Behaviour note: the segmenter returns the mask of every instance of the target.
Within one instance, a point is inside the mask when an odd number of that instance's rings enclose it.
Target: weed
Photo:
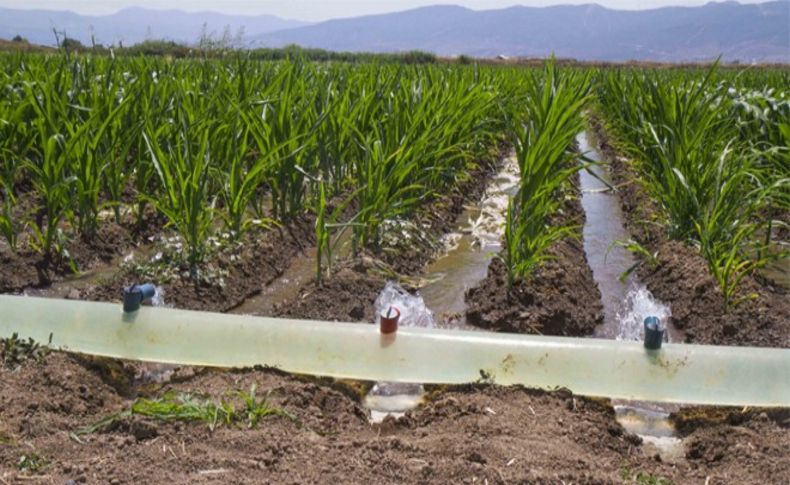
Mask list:
[[[220,425],[228,426],[236,423],[245,422],[248,428],[255,428],[262,419],[268,416],[281,416],[296,422],[295,417],[283,410],[270,405],[268,401],[269,393],[259,399],[256,394],[257,387],[253,385],[249,391],[239,391],[228,394],[237,396],[240,400],[212,399],[205,396],[189,393],[168,393],[156,399],[137,398],[128,409],[109,415],[90,425],[74,431],[76,437],[97,432],[117,422],[136,416],[141,416],[163,422],[180,421],[205,423],[212,432]]]
[[[48,344],[42,345],[30,338],[26,340],[19,338],[17,333],[13,333],[10,338],[0,339],[0,360],[7,366],[11,367],[22,364],[26,360],[32,360],[36,362],[42,362],[49,352],[52,339],[52,334],[50,334]]]
[[[20,471],[24,471],[33,473],[37,473],[41,471],[49,465],[49,461],[43,457],[34,452],[30,452],[22,455],[17,463],[17,467]]]
[[[271,391],[268,391],[266,395],[259,400],[256,396],[257,385],[253,384],[249,392],[242,391],[238,392],[244,404],[243,414],[245,414],[248,428],[255,428],[263,417],[270,416],[276,416],[285,417],[296,422],[296,418],[282,409],[271,406],[268,401]]]
[[[626,240],[615,240],[607,249],[605,255],[605,259],[614,247],[619,247],[625,249],[639,258],[635,263],[619,275],[619,281],[624,282],[640,265],[645,264],[652,269],[657,267],[659,262],[658,257],[658,251],[652,252],[637,241],[631,239]]]
[[[633,472],[631,468],[626,465],[621,468],[620,473],[620,477],[625,483],[639,485],[672,485],[671,481],[665,478],[656,476],[652,474],[643,471]]]

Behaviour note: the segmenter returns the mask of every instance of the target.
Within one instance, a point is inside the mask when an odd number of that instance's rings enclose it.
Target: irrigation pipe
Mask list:
[[[52,334],[52,346],[64,350],[115,358],[186,365],[229,367],[272,366],[289,372],[361,380],[432,383],[470,383],[482,377],[503,385],[517,384],[540,388],[565,387],[578,394],[624,399],[709,405],[790,407],[790,350],[782,349],[665,344],[659,351],[647,351],[641,343],[581,338],[547,337],[437,329],[401,328],[395,335],[380,335],[377,325],[290,320],[145,307],[133,314],[124,314],[120,304],[99,303],[0,295],[0,338],[14,334],[46,343]]]

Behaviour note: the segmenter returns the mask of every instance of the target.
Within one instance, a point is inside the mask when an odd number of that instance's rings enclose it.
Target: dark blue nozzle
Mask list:
[[[664,329],[662,326],[659,318],[654,316],[650,316],[644,319],[644,347],[650,350],[657,350],[661,348],[664,336]]]
[[[123,311],[126,313],[136,312],[140,307],[143,301],[151,299],[155,295],[156,287],[152,284],[144,284],[140,285],[134,284],[123,289]]]

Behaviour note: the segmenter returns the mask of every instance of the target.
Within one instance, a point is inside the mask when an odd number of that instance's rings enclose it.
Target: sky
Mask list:
[[[190,1],[164,0],[0,0],[0,7],[28,9],[70,10],[82,14],[100,15],[113,13],[123,8],[133,6],[161,9],[171,8],[189,11],[200,11],[207,10],[230,14],[250,15],[269,14],[287,18],[308,21],[319,21],[331,18],[348,17],[397,11],[428,5],[443,4],[455,4],[478,10],[508,7],[517,4],[532,6],[542,6],[554,4],[572,4],[597,3],[611,8],[626,9],[644,9],[672,5],[692,6],[705,4],[708,0],[527,0],[520,1],[516,0],[387,0],[282,0],[276,1],[254,0],[200,0]],[[757,1],[741,0],[741,3],[757,3]]]

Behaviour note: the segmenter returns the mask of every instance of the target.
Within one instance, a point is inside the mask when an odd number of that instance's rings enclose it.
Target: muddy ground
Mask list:
[[[406,289],[414,290],[410,276],[418,276],[442,249],[430,241],[437,241],[454,228],[456,220],[468,204],[475,204],[482,198],[491,179],[498,171],[510,149],[507,145],[501,145],[489,160],[484,160],[465,180],[449,193],[438,197],[419,211],[411,222],[422,230],[422,236],[404,242],[402,246],[388,247],[375,251],[367,251],[357,257],[339,262],[333,270],[332,276],[319,284],[313,279],[304,284],[295,297],[275,308],[272,316],[316,319],[321,320],[373,322],[373,303],[389,279],[406,278],[400,282]]]
[[[487,278],[467,292],[467,322],[478,327],[494,331],[566,336],[583,336],[592,334],[596,326],[603,322],[603,309],[600,293],[586,258],[580,234],[578,239],[566,238],[555,243],[549,251],[552,258],[544,263],[528,281],[517,281],[512,291],[507,292],[507,270],[501,259],[495,258],[489,267]],[[558,223],[583,226],[585,217],[580,201],[579,188],[573,187],[565,201],[562,212],[557,218]]]
[[[339,382],[295,376],[264,369],[221,371],[192,368],[179,368],[167,384],[143,384],[140,364],[90,359],[52,351],[36,358],[10,357],[4,346],[0,380],[0,483],[95,483],[663,483],[662,478],[675,483],[786,483],[790,475],[790,445],[787,421],[759,414],[738,421],[688,422],[682,428],[688,439],[684,458],[670,464],[646,453],[638,437],[623,432],[608,401],[577,397],[566,391],[548,392],[487,385],[440,388],[431,394],[430,402],[399,419],[371,425],[355,387]],[[398,266],[397,259],[384,263],[373,254],[339,265],[334,276],[322,286],[307,283],[296,300],[276,309],[276,314],[307,318],[372,321],[372,302],[386,278],[381,272]],[[185,394],[232,403],[236,418],[211,430],[205,422],[181,422],[137,415],[121,417],[89,433],[81,432],[104,418],[129,409],[136,397],[163,398]],[[251,428],[238,392],[249,391],[255,385],[259,402],[264,395],[275,413]],[[185,307],[223,308],[220,298],[184,298]],[[118,296],[109,291],[94,298],[115,300]],[[460,209],[453,209],[439,220],[447,220]],[[462,207],[463,203],[446,203],[445,207]]]
[[[130,407],[129,384],[121,371],[112,380],[91,361],[53,351],[41,359],[0,366],[0,478],[3,483],[25,483],[33,479],[45,483],[237,483],[529,483],[761,483],[785,483],[790,476],[790,439],[786,417],[757,414],[702,423],[690,419],[680,429],[688,436],[685,457],[674,464],[646,455],[638,437],[624,433],[607,401],[577,397],[566,391],[546,392],[513,387],[474,385],[448,388],[433,394],[430,402],[398,419],[389,418],[380,424],[369,424],[367,412],[351,394],[325,381],[283,374],[272,370],[219,371],[180,369],[169,384],[138,389],[141,394],[153,398],[186,393],[232,402],[239,415],[232,424],[219,424],[212,431],[205,422],[164,421],[142,416],[127,416],[91,433],[82,434],[84,428]],[[267,416],[251,429],[234,392],[250,390],[255,384],[259,401],[265,395],[270,407],[288,414]]]
[[[618,192],[626,219],[626,228],[636,240],[658,254],[656,265],[643,264],[637,270],[640,279],[657,298],[672,308],[672,324],[683,332],[687,343],[726,345],[741,345],[790,348],[790,294],[787,289],[763,278],[751,276],[744,280],[741,287],[741,296],[747,297],[733,309],[724,310],[722,295],[704,260],[693,247],[678,241],[670,241],[662,227],[660,210],[642,185],[632,162],[626,159],[606,132],[600,120],[593,118],[591,122],[597,145],[605,161],[609,163],[611,175]]]

